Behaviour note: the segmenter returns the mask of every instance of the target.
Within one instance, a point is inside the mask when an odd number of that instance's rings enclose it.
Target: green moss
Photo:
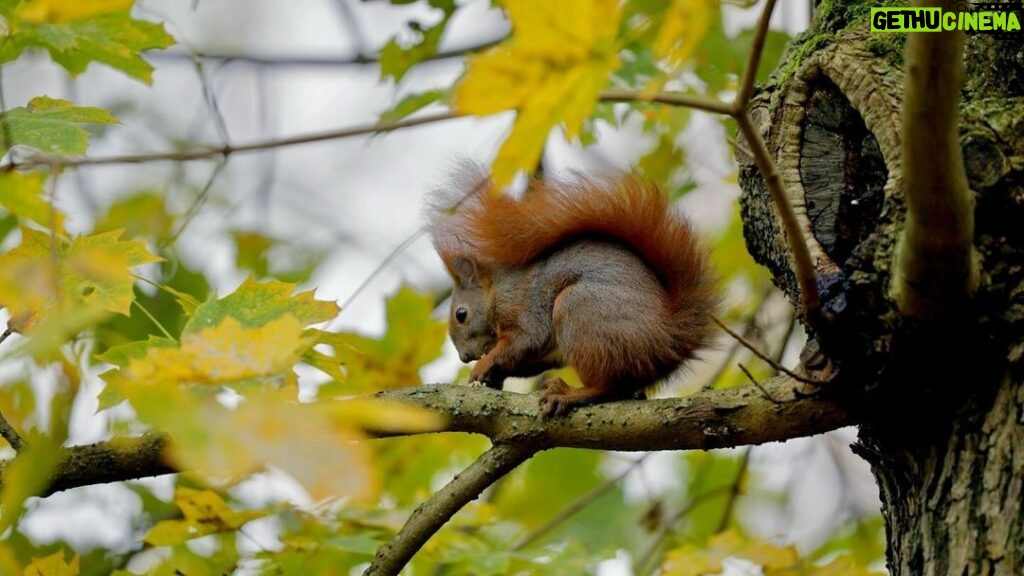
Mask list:
[[[786,84],[806,58],[810,55],[832,43],[834,35],[830,33],[824,33],[812,35],[808,34],[797,39],[783,60],[784,64],[778,70],[775,75],[774,81],[779,85]]]
[[[865,40],[865,46],[870,53],[886,61],[896,68],[902,68],[904,63],[904,51],[907,35],[905,34],[872,34]]]

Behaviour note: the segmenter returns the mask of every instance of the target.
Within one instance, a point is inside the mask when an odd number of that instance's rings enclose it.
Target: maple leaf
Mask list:
[[[152,81],[152,67],[139,55],[144,50],[166,48],[174,43],[174,39],[164,30],[163,25],[131,18],[130,10],[135,0],[46,0],[20,1],[14,0],[0,3],[0,16],[4,17],[6,26],[4,42],[0,43],[0,63],[12,61],[28,48],[41,48],[48,51],[52,59],[74,76],[83,72],[92,61],[101,62],[148,84]]]
[[[10,137],[7,146],[19,144],[33,147],[43,152],[62,154],[81,154],[85,152],[88,144],[89,133],[78,125],[83,124],[116,124],[120,121],[104,108],[75,106],[71,101],[43,96],[32,98],[26,106],[13,108],[0,114],[0,120],[6,124]]]
[[[539,3],[526,0],[510,0],[504,3],[514,29],[511,39],[469,60],[467,73],[455,90],[454,105],[459,113],[485,115],[510,110],[517,110],[517,118],[494,163],[494,178],[500,184],[507,184],[519,170],[530,170],[538,161],[550,130],[561,122],[569,139],[576,137],[596,105],[600,89],[604,87],[610,74],[620,65],[618,31],[622,8],[617,0],[571,0],[555,3]]]
[[[119,240],[123,231],[118,230],[89,236],[80,236],[70,241],[22,226],[22,244],[0,255],[0,304],[8,308],[13,320],[12,327],[20,332],[54,311],[66,311],[76,307],[127,314],[133,299],[131,267],[161,260],[149,252],[141,240]]]

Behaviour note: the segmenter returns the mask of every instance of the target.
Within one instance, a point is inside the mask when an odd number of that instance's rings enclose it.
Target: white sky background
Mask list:
[[[371,137],[361,137],[234,155],[212,188],[211,199],[179,241],[188,260],[211,278],[223,296],[244,279],[229,268],[234,258],[229,229],[247,229],[331,249],[331,255],[310,281],[319,298],[344,301],[390,253],[422,224],[420,209],[425,193],[444,182],[446,168],[459,158],[491,160],[513,118],[505,115],[482,119],[459,119]],[[200,0],[195,8],[184,0],[138,0],[137,17],[163,21],[181,44],[171,51],[280,57],[350,58],[359,53],[372,54],[412,16],[429,25],[438,17],[420,5],[393,7],[382,1],[332,0]],[[369,124],[408,92],[449,85],[462,72],[462,62],[454,59],[427,65],[410,73],[399,87],[380,81],[376,66],[259,66],[242,62],[205,64],[205,72],[233,144]],[[3,86],[8,107],[21,106],[37,95],[67,98],[79,105],[111,108],[123,123],[92,139],[89,156],[166,151],[176,142],[223,144],[191,61],[151,58],[156,69],[152,86],[146,86],[95,63],[73,82],[44,55],[36,53],[3,68]],[[854,435],[847,430],[828,443],[819,438],[757,448],[752,463],[760,479],[790,493],[794,503],[780,514],[775,510],[746,510],[762,534],[814,545],[829,532],[844,498],[853,500],[856,510],[877,510],[877,495],[865,465],[845,448]],[[62,536],[86,546],[115,546],[128,538],[127,521],[138,505],[119,487],[96,487],[72,491],[42,501],[26,521],[42,540]],[[57,193],[61,206],[71,213],[70,230],[87,231],[95,214],[115,199],[147,187],[165,191],[169,174],[184,169],[194,187],[202,187],[215,163],[206,161],[180,165],[170,163],[84,168],[61,179]],[[735,169],[718,123],[703,117],[681,137],[702,187],[685,198],[684,207],[702,227],[712,231],[723,223],[739,190],[726,181]],[[448,280],[428,241],[423,237],[378,276],[332,326],[375,333],[383,329],[383,298],[405,282],[421,288],[442,288]],[[554,136],[548,145],[554,170],[628,168],[652,143],[629,129],[617,133],[606,129],[598,146],[582,150]],[[449,26],[441,50],[468,46],[500,37],[508,25],[487,0],[470,0]],[[102,440],[106,427],[103,419],[91,417],[96,403],[83,401],[75,409],[75,443]],[[796,32],[806,27],[807,9],[804,1],[783,0],[772,24]],[[458,363],[450,344],[445,359],[424,370],[427,380],[449,380]],[[639,497],[666,468],[650,457],[641,481],[626,483],[630,493]],[[301,499],[295,488],[284,482],[266,481],[254,492]],[[728,25],[749,25],[760,12],[726,7]],[[855,483],[840,490],[835,462],[852,469]],[[184,211],[193,195],[172,189],[172,209]]]

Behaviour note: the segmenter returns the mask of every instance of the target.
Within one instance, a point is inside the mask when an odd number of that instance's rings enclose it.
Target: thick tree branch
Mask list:
[[[753,386],[705,391],[686,398],[614,402],[576,409],[565,417],[542,419],[539,415],[539,395],[504,392],[465,386],[431,385],[380,392],[375,397],[430,409],[444,415],[449,423],[446,430],[484,434],[497,443],[525,444],[542,448],[566,447],[634,451],[705,449],[757,444],[813,435],[856,423],[837,402],[818,397],[803,397],[794,392],[799,382],[781,375],[762,384],[773,400]],[[139,437],[66,448],[65,459],[44,495],[80,486],[116,482],[177,472],[162,459],[168,438],[152,434]],[[398,435],[383,429],[374,435],[381,437]],[[0,487],[4,482],[0,467]]]
[[[800,397],[794,391],[800,382],[780,375],[765,382],[763,386],[779,404],[774,402],[753,386],[704,391],[685,398],[623,401],[580,408],[563,417],[544,419],[539,417],[539,394],[518,394],[464,386],[437,385],[400,389],[378,393],[375,397],[424,407],[445,415],[449,422],[447,430],[484,434],[495,441],[518,441],[541,442],[545,448],[566,447],[630,451],[705,449],[757,444],[813,435],[855,423],[837,402],[817,397]]]
[[[397,575],[433,534],[437,532],[447,521],[465,505],[479,496],[482,491],[536,453],[540,446],[528,443],[497,443],[444,487],[416,509],[392,540],[379,548],[372,563],[363,574],[367,576]]]
[[[941,318],[963,312],[965,303],[977,285],[978,275],[972,261],[974,226],[972,194],[968,186],[958,135],[958,111],[963,72],[963,33],[960,29],[927,34],[915,33],[908,35],[906,50],[905,96],[903,100],[901,137],[903,176],[902,182],[907,204],[907,220],[894,262],[893,298],[904,315],[921,318]],[[947,8],[948,3],[936,0],[917,0],[916,6]]]
[[[147,434],[136,438],[124,438],[88,445],[76,446],[65,448],[63,461],[58,465],[57,472],[44,492],[38,496],[47,496],[60,491],[82,486],[109,483],[178,472],[164,461],[163,452],[168,442],[167,437],[159,434]],[[0,467],[0,489],[3,485],[3,467]]]

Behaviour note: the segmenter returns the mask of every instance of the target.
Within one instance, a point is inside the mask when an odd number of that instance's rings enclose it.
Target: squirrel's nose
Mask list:
[[[474,360],[474,359],[470,354],[466,353],[460,353],[460,360],[464,363],[468,363]]]

